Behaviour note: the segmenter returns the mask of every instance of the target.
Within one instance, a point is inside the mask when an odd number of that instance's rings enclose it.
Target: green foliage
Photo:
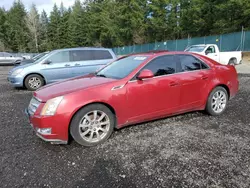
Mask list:
[[[28,29],[25,22],[26,12],[24,6],[20,0],[17,0],[16,2],[15,0],[10,10],[7,12],[6,19],[5,27],[6,33],[5,32],[6,38],[5,45],[14,51],[27,51],[28,47],[27,45],[28,41]]]
[[[250,5],[249,0],[150,0],[86,0],[84,1],[76,0],[73,6],[69,8],[65,8],[62,3],[60,7],[54,6],[52,11],[49,15],[44,11],[39,15],[35,16],[37,13],[35,6],[27,13],[21,0],[16,0],[8,12],[0,7],[0,49],[4,50],[33,52],[38,51],[44,51],[61,48],[84,46],[97,46],[110,47],[140,44],[157,41],[161,41],[191,37],[212,35],[240,31],[243,27],[250,30]],[[28,24],[27,16],[30,18],[35,17],[33,24]]]

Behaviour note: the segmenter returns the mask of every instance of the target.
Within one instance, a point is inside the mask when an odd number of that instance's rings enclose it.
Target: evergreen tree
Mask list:
[[[76,0],[72,8],[72,11],[69,18],[69,40],[70,46],[75,47],[80,46],[84,46],[87,44],[88,44],[86,39],[87,23],[87,19],[86,15],[88,15],[85,13],[80,1],[81,0]]]
[[[50,21],[48,27],[49,46],[48,48],[49,50],[56,49],[60,46],[60,21],[61,19],[60,12],[56,4],[55,3],[52,12],[50,14]]]
[[[40,17],[40,35],[39,39],[40,43],[39,50],[43,52],[48,50],[52,48],[50,45],[48,37],[48,30],[49,20],[47,16],[47,13],[43,10]]]
[[[60,10],[60,15],[59,30],[60,42],[58,47],[61,48],[63,48],[70,47],[69,36],[69,18],[71,13],[71,9],[66,9],[63,5],[63,3],[61,3]]]
[[[24,52],[28,51],[28,45],[27,47],[28,41],[28,37],[29,33],[27,28],[26,25],[25,19],[26,15],[26,12],[24,6],[20,0],[16,0],[18,1],[15,1],[10,9],[7,13],[6,22],[6,30],[7,30],[6,34],[7,40],[6,38],[6,43],[10,49],[16,52],[21,51],[19,52]]]
[[[6,26],[5,28],[6,23],[5,25],[6,19],[6,13],[4,9],[2,8],[0,8],[0,51],[5,51],[5,47],[6,37],[5,38],[6,34]]]

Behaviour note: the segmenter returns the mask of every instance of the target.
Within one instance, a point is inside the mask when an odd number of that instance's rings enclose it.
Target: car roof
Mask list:
[[[158,51],[156,52],[149,52],[141,53],[129,54],[126,56],[154,56],[169,55],[184,54],[189,54],[189,55],[193,54],[191,55],[195,54],[195,53],[180,51]]]
[[[74,48],[71,48],[57,49],[53,51],[60,51],[75,50],[110,50],[110,48],[96,47],[78,47]]]

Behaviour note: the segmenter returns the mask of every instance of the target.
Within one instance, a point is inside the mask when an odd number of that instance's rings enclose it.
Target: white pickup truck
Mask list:
[[[226,65],[228,64],[233,65],[237,65],[241,63],[242,59],[242,52],[240,51],[221,52],[220,53],[218,46],[214,44],[201,44],[199,45],[193,45],[188,47],[185,51],[190,52],[199,53],[197,54],[205,55],[214,60],[222,64]]]

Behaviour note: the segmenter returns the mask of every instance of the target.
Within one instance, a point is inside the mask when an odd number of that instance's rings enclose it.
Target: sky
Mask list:
[[[53,8],[54,3],[56,3],[59,7],[62,1],[64,5],[67,8],[73,5],[75,0],[21,0],[24,5],[25,5],[27,11],[31,6],[33,2],[36,5],[39,12],[40,13],[41,13],[43,9],[48,13],[50,13]],[[15,0],[0,0],[0,7],[3,7],[8,10],[12,5],[14,1]]]

